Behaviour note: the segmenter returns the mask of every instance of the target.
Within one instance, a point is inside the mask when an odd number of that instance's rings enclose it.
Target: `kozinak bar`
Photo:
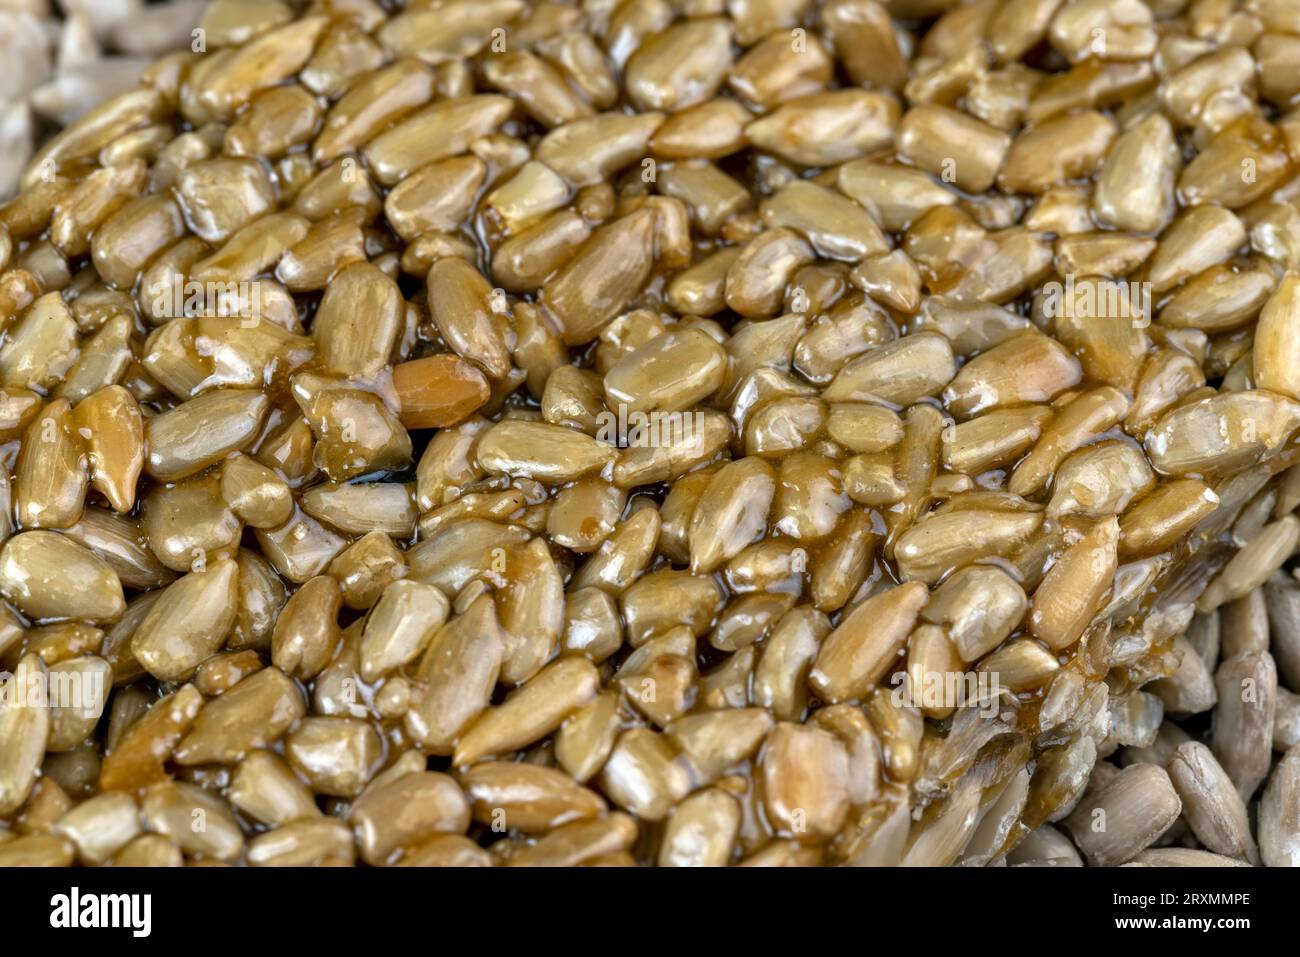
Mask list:
[[[1050,865],[1031,890],[1087,886],[1090,922],[1137,918],[1115,894],[1227,894],[1232,883],[1162,884],[1149,868],[1300,864],[1300,442],[1300,9],[1284,0],[1215,4],[1125,0],[626,0],[214,1],[191,44],[43,143],[0,222],[0,865]],[[1165,902],[1170,920],[1250,918],[1217,899]],[[69,927],[87,904],[115,887],[61,879]],[[1142,865],[1070,886],[1059,867]]]

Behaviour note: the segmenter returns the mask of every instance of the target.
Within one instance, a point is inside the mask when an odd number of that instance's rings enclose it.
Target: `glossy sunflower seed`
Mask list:
[[[454,2],[397,9],[349,1],[310,6],[219,0],[202,21],[212,52],[170,56],[45,145],[0,213],[0,437],[11,444],[0,529],[0,657],[99,688],[82,703],[49,702],[38,747],[19,720],[0,765],[0,855],[17,863],[330,865],[1078,864],[1081,855],[1092,863],[1180,866],[1288,860],[1288,749],[1294,744],[1296,469],[1291,305],[1300,233],[1290,185],[1288,42],[1298,25],[1274,4],[1156,9],[1124,2],[968,4],[779,0],[583,5]],[[1136,290],[1141,312],[1120,314],[1119,297]],[[933,680],[970,695],[925,696]]]
[[[366,262],[344,267],[332,280],[322,299],[313,324],[313,333],[317,343],[318,357],[328,371],[342,375],[372,376],[387,363],[396,342],[401,322],[401,298],[395,283],[379,269]]]
[[[773,729],[767,742],[762,762],[766,807],[778,832],[790,836],[826,837],[838,830],[848,810],[850,769],[848,752],[832,733],[819,728],[783,723]]]
[[[523,5],[517,0],[496,0],[483,4],[454,2],[436,18],[431,11],[413,10],[396,17],[384,25],[379,34],[380,41],[395,52],[404,55],[416,55],[426,62],[437,64],[450,59],[472,55],[490,41],[492,24],[509,22],[521,9]]]
[[[467,828],[470,817],[470,806],[465,794],[452,778],[438,772],[419,772],[405,775],[370,790],[354,803],[351,814],[352,823],[357,835],[358,848],[366,862],[377,865],[390,862],[396,852],[417,846],[437,833],[461,833]]]
[[[1216,508],[1219,497],[1201,481],[1194,479],[1185,479],[1166,483],[1134,504],[1120,519],[1119,553],[1130,556],[1153,554],[1166,549]]]
[[[225,456],[248,445],[257,434],[268,404],[266,396],[259,392],[240,390],[219,390],[191,400],[166,413],[155,416],[146,423],[145,436],[149,451],[145,465],[151,475],[164,481],[178,479],[197,473]]]
[[[891,144],[898,126],[899,106],[893,98],[875,91],[840,90],[815,93],[788,101],[766,116],[750,124],[746,131],[749,141],[759,148],[773,152],[793,162],[810,166],[826,166],[856,158]]]
[[[1007,134],[956,110],[939,106],[921,105],[913,108],[904,115],[898,129],[898,147],[901,154],[917,166],[973,192],[982,192],[992,185],[1012,141]],[[959,152],[953,148],[958,143],[963,144]]]
[[[185,224],[181,208],[169,194],[156,194],[143,196],[127,204],[111,216],[93,235],[90,251],[97,270],[112,286],[128,290],[143,270],[155,256],[184,236]]]
[[[245,841],[236,819],[223,799],[195,785],[164,780],[152,785],[145,791],[141,801],[141,814],[148,830],[172,838],[187,854],[230,862],[238,858],[244,849]],[[195,820],[202,820],[205,826],[200,829],[192,827]]]
[[[433,635],[446,619],[449,610],[446,598],[435,587],[411,581],[397,581],[388,586],[380,596],[367,621],[361,643],[361,674],[364,680],[373,681],[382,674],[413,661],[422,652]]]
[[[309,679],[318,674],[328,662],[339,639],[338,614],[342,599],[338,582],[333,577],[321,575],[308,580],[286,601],[277,618],[271,640],[272,664],[291,676]]]
[[[347,534],[364,535],[376,530],[400,538],[409,537],[414,531],[417,514],[413,504],[410,487],[393,483],[324,483],[313,487],[303,494],[299,501],[304,511],[315,518]]]
[[[741,810],[735,798],[718,788],[699,792],[684,800],[674,811],[668,822],[657,862],[661,866],[725,866],[730,863],[734,842],[740,827]]]
[[[1103,160],[1117,132],[1114,122],[1100,112],[1085,110],[1053,117],[1020,134],[1010,145],[999,176],[1001,185],[1012,192],[1041,193],[1051,186],[1091,174]]]
[[[1011,510],[970,508],[934,512],[904,531],[895,542],[895,560],[904,579],[934,583],[950,571],[983,556],[991,555],[1008,556],[1023,546],[1043,524],[1043,514],[1034,510]]]
[[[65,287],[69,279],[65,270],[62,276],[44,274],[32,254],[0,277],[0,325],[10,325],[20,314],[23,320],[14,327],[14,340],[0,350],[4,374],[11,394],[17,385],[29,385],[36,388],[53,385],[53,381],[39,382],[52,376],[60,377],[77,367],[78,355],[75,344],[68,341],[70,320],[74,329],[78,318],[56,292],[41,295],[43,286]],[[105,291],[105,298],[115,297],[116,293]]]
[[[242,522],[222,501],[218,477],[209,474],[197,476],[170,486],[155,487],[144,497],[145,513],[136,534],[143,533],[147,547],[167,569],[182,573],[210,560],[233,555],[242,532]]]
[[[699,330],[686,330],[680,333],[669,332],[634,350],[613,366],[604,377],[605,394],[610,405],[624,404],[630,412],[677,411],[694,405],[717,390],[723,383],[727,367],[726,353],[715,340]]]
[[[487,756],[505,753],[527,745],[556,729],[570,715],[594,696],[598,682],[594,665],[582,658],[563,658],[540,672],[500,706],[490,709],[476,720],[457,746],[452,760],[457,765],[471,764]]]
[[[247,848],[247,859],[250,866],[292,867],[315,866],[345,866],[353,863],[354,854],[353,835],[344,823],[326,819],[293,821],[252,840]]]
[[[22,695],[8,695],[0,711],[0,728],[4,733],[0,738],[0,812],[8,816],[23,805],[35,784],[51,730],[51,717],[45,679],[47,674],[46,666],[36,655],[28,654],[19,661],[12,680],[20,687],[28,690]]]
[[[112,862],[115,866],[130,867],[181,867],[183,862],[182,852],[177,844],[169,838],[154,834],[144,834],[132,841],[118,853]]]
[[[276,198],[274,187],[263,166],[254,160],[222,158],[193,164],[182,171],[177,182],[177,191],[188,222],[196,235],[210,243],[224,243],[238,230],[274,206]]]
[[[1066,648],[1076,642],[1101,606],[1101,602],[1114,579],[1117,563],[1118,523],[1113,518],[1101,522],[1063,553],[1036,590],[1029,620],[1030,630],[1054,650]]]
[[[120,792],[108,792],[83,802],[70,810],[55,822],[53,831],[76,844],[78,858],[87,864],[102,865],[119,853],[140,835],[139,806],[135,796]]]
[[[475,600],[466,610],[439,629],[428,646],[415,675],[423,685],[405,719],[406,728],[415,740],[432,753],[451,754],[466,729],[489,705],[505,652],[505,646],[491,597],[484,595]]]
[[[511,112],[514,104],[505,97],[488,94],[480,94],[442,100],[422,109],[370,140],[365,146],[364,153],[372,173],[382,185],[391,186],[406,178],[419,166],[461,153],[473,141],[492,132]]]
[[[514,585],[498,604],[498,614],[508,650],[502,664],[501,679],[507,683],[520,684],[531,679],[556,652],[564,625],[564,604],[562,576],[548,546],[539,537],[506,555],[506,573]]]
[[[304,20],[292,22],[261,35],[234,53],[219,72],[207,75],[198,93],[200,103],[219,117],[226,118],[261,89],[274,86],[299,70],[307,61],[318,38],[328,22],[325,17],[309,17]]]
[[[649,277],[654,261],[653,245],[655,218],[652,210],[644,208],[595,230],[566,263],[547,280],[543,288],[543,300],[549,312],[556,320],[566,344],[570,346],[588,342],[639,293]]]
[[[462,777],[474,818],[481,823],[501,825],[527,833],[545,833],[570,822],[600,816],[606,809],[605,803],[594,791],[580,786],[564,773],[555,769],[519,763],[513,764],[493,762],[473,766]]]
[[[867,211],[838,193],[802,180],[795,180],[787,185],[761,206],[761,214],[768,227],[786,227],[794,229],[806,236],[820,256],[831,259],[856,261],[888,251],[888,241]]]
[[[221,497],[237,516],[250,525],[261,529],[282,525],[292,515],[292,494],[287,484],[270,469],[246,455],[234,454],[222,462],[220,485]]]
[[[203,705],[203,697],[191,683],[159,700],[142,716],[129,727],[103,762],[99,774],[99,784],[103,790],[132,790],[166,778],[165,764],[171,757],[177,745],[189,730]]]
[[[1164,292],[1203,270],[1227,259],[1246,241],[1244,226],[1234,214],[1222,208],[1209,206],[1197,206],[1185,213],[1171,225],[1149,263],[1149,274],[1153,292]]]
[[[696,506],[689,533],[692,572],[710,572],[721,563],[735,556],[745,546],[765,532],[768,512],[776,492],[776,480],[772,469],[760,460],[747,459],[725,466],[715,474]]]
[[[310,791],[279,756],[267,750],[254,750],[238,763],[232,776],[229,791],[230,799],[235,808],[257,820],[270,825],[282,825],[297,820],[319,817],[320,813],[314,802]]]
[[[270,159],[280,159],[293,150],[310,142],[320,126],[322,109],[316,98],[301,85],[293,84],[274,88],[258,94],[226,133],[225,148],[230,154],[260,156]]]
[[[427,103],[433,97],[434,79],[432,72],[418,61],[403,58],[383,69],[362,77],[347,90],[326,115],[321,132],[313,143],[313,155],[317,162],[328,162],[365,143],[392,121]]]
[[[1293,516],[1287,516],[1260,530],[1224,568],[1202,595],[1198,607],[1202,610],[1209,610],[1224,602],[1240,598],[1262,585],[1292,552],[1300,535],[1300,521]]]
[[[0,865],[8,867],[66,867],[72,865],[76,858],[76,846],[68,839],[50,834],[34,833],[0,844]]]
[[[0,593],[32,618],[77,618],[95,622],[113,622],[126,610],[121,583],[113,569],[86,547],[57,532],[36,530],[21,533],[9,539],[0,550]]]
[[[516,420],[504,420],[488,429],[477,445],[478,462],[489,471],[525,477],[551,483],[563,483],[600,471],[613,462],[616,454],[614,448],[573,430],[545,423]]]
[[[315,792],[340,797],[357,797],[377,771],[381,762],[383,745],[378,733],[370,723],[357,718],[339,716],[305,717],[285,738],[285,755],[290,764],[309,784]]]
[[[73,411],[73,421],[78,432],[85,440],[91,486],[105,496],[115,511],[123,513],[129,512],[136,497],[137,482],[144,466],[145,449],[143,420],[137,401],[124,387],[111,385],[90,395],[77,404]]]
[[[913,582],[886,591],[858,606],[824,639],[809,677],[810,685],[829,701],[836,702],[861,697],[899,664],[898,659],[918,614],[928,599],[927,589],[919,583]]]
[[[55,205],[50,224],[50,238],[66,255],[84,255],[89,249],[90,239],[95,229],[127,202],[137,197],[144,187],[147,179],[147,165],[137,160],[132,162],[109,166],[91,173]]]
[[[47,404],[25,433],[16,466],[13,492],[15,513],[20,524],[28,528],[66,528],[74,524],[82,515],[89,478],[85,447],[67,400],[59,399]]]
[[[626,65],[625,82],[628,98],[638,109],[675,111],[702,102],[714,94],[731,68],[731,24],[727,18],[710,18],[683,22],[642,44]]]
[[[231,631],[235,621],[238,569],[231,559],[220,559],[203,570],[192,572],[169,586],[140,623],[131,639],[131,651],[149,673],[165,680],[179,680],[189,676],[202,660],[217,650]]]
[[[1293,377],[1293,360],[1296,353],[1300,324],[1300,275],[1289,273],[1282,278],[1276,290],[1264,305],[1260,314],[1256,332],[1252,366],[1255,381],[1260,387],[1295,397],[1300,393],[1300,385]]]
[[[686,759],[665,736],[645,728],[634,728],[623,732],[618,738],[601,772],[600,782],[603,790],[613,803],[648,821],[662,820],[676,803],[686,796],[693,788],[693,773]]]
[[[873,399],[899,405],[906,405],[939,392],[952,381],[957,372],[950,344],[938,334],[920,333],[879,348],[851,361],[840,370],[822,395],[829,401],[868,401]]]

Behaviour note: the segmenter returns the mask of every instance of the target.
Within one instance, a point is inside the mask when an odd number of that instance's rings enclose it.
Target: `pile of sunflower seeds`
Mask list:
[[[157,55],[192,46],[207,0],[155,0],[147,6],[145,0],[59,0],[57,8],[50,0],[0,0],[0,125],[0,199],[9,199],[16,191],[21,174],[46,129],[61,127],[108,98],[137,86],[140,75]]]
[[[1300,864],[1300,586],[1289,572],[1300,524],[1300,2],[1157,0],[644,0],[411,2],[215,0],[200,21],[205,51],[170,54],[43,146],[0,211],[0,596],[0,864],[719,865]]]

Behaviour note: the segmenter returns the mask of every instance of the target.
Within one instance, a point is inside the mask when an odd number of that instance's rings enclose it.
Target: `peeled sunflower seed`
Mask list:
[[[212,52],[168,59],[49,141],[0,212],[0,432],[13,445],[2,527],[0,653],[59,679],[115,684],[106,735],[96,733],[103,698],[15,719],[0,768],[0,856],[28,862],[473,865],[779,864],[1222,863],[1231,855],[1286,861],[1289,740],[1297,402],[1290,378],[1296,233],[1285,143],[1285,43],[1295,25],[1267,5],[1241,13],[1086,4],[660,3],[584,8],[457,2],[401,9],[217,2],[203,20]],[[1209,758],[1177,723],[1210,712]],[[1145,282],[1159,300],[1130,317],[1118,297]],[[1263,785],[1256,834],[1240,813]],[[183,829],[195,811],[215,822],[204,836]]]
[[[1245,806],[1228,777],[1207,747],[1197,742],[1189,742],[1179,747],[1169,761],[1170,778],[1183,804],[1183,812],[1195,834],[1209,850],[1258,864],[1258,854],[1250,829]]]
[[[182,478],[196,473],[218,461],[230,452],[244,448],[256,435],[267,407],[267,398],[260,392],[232,389],[215,391],[183,403],[172,410],[152,418],[146,423],[145,436],[150,451],[145,465],[151,475],[164,481]]]
[[[1174,823],[1182,809],[1181,802],[1164,770],[1148,764],[1136,764],[1122,771],[1108,784],[1092,795],[1087,794],[1064,824],[1090,863],[1096,866],[1112,866],[1130,860],[1153,843]],[[1127,812],[1128,807],[1141,807],[1143,812],[1136,814]]]
[[[178,680],[187,677],[201,661],[219,648],[233,627],[236,611],[237,566],[231,559],[221,559],[201,571],[194,571],[174,582],[149,610],[131,638],[131,651],[149,673],[165,680]]]
[[[1267,866],[1294,866],[1300,851],[1300,824],[1296,816],[1297,752],[1293,746],[1273,771],[1260,803],[1259,824],[1260,855]]]
[[[1266,776],[1271,759],[1272,735],[1277,703],[1277,672],[1272,657],[1263,650],[1243,653],[1222,662],[1214,675],[1218,699],[1215,709],[1211,743],[1216,757],[1234,783],[1243,800],[1249,800]]]
[[[32,618],[77,618],[95,622],[111,622],[120,617],[126,609],[121,583],[112,568],[87,548],[68,537],[53,531],[34,530],[11,537],[0,551],[0,592]]]

